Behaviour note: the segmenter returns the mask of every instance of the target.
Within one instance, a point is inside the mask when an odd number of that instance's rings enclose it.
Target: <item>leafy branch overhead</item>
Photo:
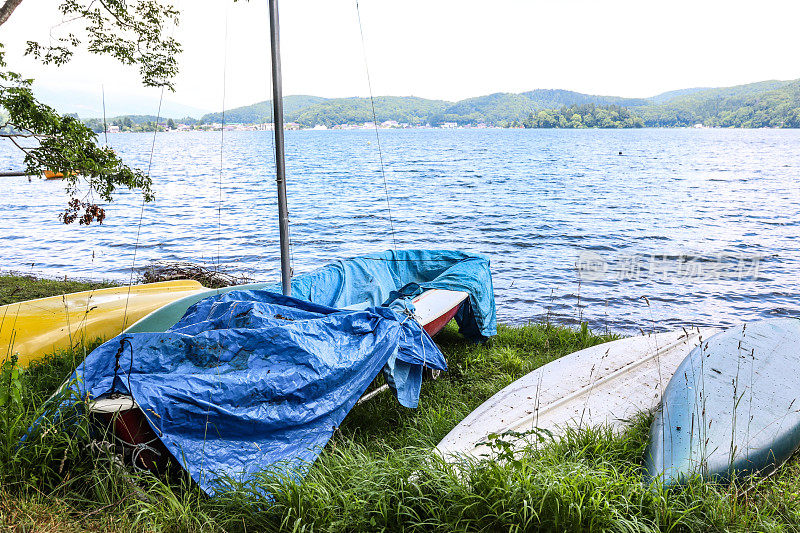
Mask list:
[[[167,24],[178,25],[179,13],[172,5],[164,5],[154,0],[141,0],[130,5],[126,0],[96,0],[88,1],[66,0],[58,7],[68,23],[82,19],[86,25],[87,50],[93,53],[112,56],[125,65],[137,65],[144,85],[151,87],[166,87],[174,91],[172,80],[178,71],[177,57],[181,51],[181,46],[174,38],[165,34]],[[64,36],[52,38],[47,46],[32,40],[27,42],[27,52],[46,64],[60,65],[69,61],[82,40],[72,32]]]
[[[146,201],[153,200],[150,179],[139,170],[128,168],[110,148],[98,146],[96,134],[78,119],[71,116],[61,116],[52,108],[37,101],[31,92],[30,81],[21,79],[18,75],[0,70],[0,104],[6,111],[9,117],[4,126],[12,128],[16,133],[3,135],[24,152],[26,169],[29,174],[37,175],[47,171],[59,172],[63,174],[69,196],[78,195],[81,184],[89,187],[88,197],[95,191],[103,201],[110,202],[115,189],[120,186],[141,189]],[[99,212],[93,202],[86,202],[84,197],[85,213]],[[101,217],[80,217],[81,223],[88,223]],[[63,215],[61,219],[68,223],[78,219]],[[5,67],[0,54],[0,67]]]
[[[31,92],[32,81],[6,69],[3,46],[0,42],[0,110],[4,114],[0,129],[1,134],[24,153],[25,171],[33,176],[48,171],[61,173],[64,177],[68,199],[67,208],[59,217],[66,223],[77,221],[81,224],[104,220],[105,212],[95,202],[95,193],[103,202],[111,202],[118,186],[141,190],[144,201],[152,201],[151,178],[140,171],[129,167],[109,148],[98,145],[96,134],[76,117],[59,115],[54,109],[38,101]],[[34,41],[27,41],[26,54],[32,55],[44,63],[59,66],[68,62],[83,44],[89,52],[114,57],[124,65],[137,66],[144,86],[174,89],[172,80],[178,72],[177,56],[181,51],[181,45],[165,31],[179,22],[179,12],[171,5],[152,0],[127,1],[123,0],[64,0],[59,7],[64,21],[51,29],[47,44]],[[6,0],[0,7],[0,25],[6,22],[14,10],[23,0]],[[56,32],[61,28],[73,28],[80,24],[80,31],[67,31],[61,36]]]

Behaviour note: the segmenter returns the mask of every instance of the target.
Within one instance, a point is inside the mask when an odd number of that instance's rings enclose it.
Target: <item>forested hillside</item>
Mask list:
[[[246,106],[230,109],[225,111],[225,121],[228,123],[247,123],[247,124],[268,122],[272,122],[272,101],[268,100]],[[294,121],[290,118],[307,108],[314,105],[329,100],[321,97],[302,95],[291,95],[283,97],[284,115],[287,122]],[[200,120],[203,123],[221,123],[223,118],[221,112],[204,115]]]
[[[800,127],[800,80],[786,81],[771,81],[726,88],[708,89],[677,97],[664,103],[647,106],[637,110],[647,126],[659,127],[689,126],[699,123],[712,127],[740,127],[747,128],[770,127]]]
[[[629,109],[618,105],[598,106],[590,102],[589,104],[564,106],[559,109],[543,110],[530,114],[528,118],[522,122],[525,128],[569,128],[573,129],[592,128],[637,128],[645,126],[642,119]]]
[[[447,122],[452,122],[460,125],[479,124],[506,126],[523,123],[535,111],[592,103],[598,105],[639,106],[647,104],[650,100],[591,95],[563,90],[547,90],[542,89],[518,94],[510,93],[498,93],[452,102],[414,97],[379,96],[374,98],[376,115],[379,122],[392,121],[414,125],[430,124],[435,126]],[[339,124],[356,124],[373,121],[370,98],[341,98],[329,99],[305,96],[289,96],[284,99],[285,122],[296,122],[309,128],[318,124],[330,127]],[[251,123],[271,121],[271,100],[226,111],[225,118],[228,123]],[[222,113],[205,114],[200,121],[205,123],[222,122]]]
[[[299,123],[306,126],[313,126],[317,124],[325,125],[330,127],[339,124],[355,124],[373,121],[372,109],[369,98],[340,98],[328,100],[314,104],[294,114],[286,114],[286,120]],[[448,103],[444,101],[412,97],[383,96],[374,98],[375,110],[379,122],[392,121],[414,125],[423,125],[429,122],[430,118],[445,109]]]
[[[774,80],[723,88],[697,88],[674,90],[648,98],[629,98],[585,94],[572,91],[539,89],[522,93],[498,93],[452,102],[414,97],[379,96],[374,99],[377,122],[392,121],[413,126],[430,124],[434,127],[448,122],[459,125],[524,126],[534,128],[627,127],[674,127],[701,124],[711,127],[800,127],[800,80],[782,81]],[[374,121],[370,98],[326,98],[302,95],[284,98],[285,121],[298,123],[305,127],[361,124]],[[227,123],[259,123],[272,121],[271,101],[227,110],[224,117]],[[201,117],[199,123],[222,123],[222,113],[212,113]]]

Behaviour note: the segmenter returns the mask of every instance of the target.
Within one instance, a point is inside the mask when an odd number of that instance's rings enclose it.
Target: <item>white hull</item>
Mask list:
[[[414,317],[421,326],[425,327],[436,322],[449,314],[452,319],[451,311],[456,310],[469,296],[467,292],[439,289],[430,289],[411,300],[415,308]]]
[[[658,407],[663,391],[678,366],[695,346],[719,330],[709,328],[693,329],[631,337],[595,346],[566,356],[541,367],[518,380],[497,393],[471,413],[438,444],[437,449],[446,458],[464,454],[480,457],[490,454],[490,449],[481,443],[486,441],[489,434],[502,434],[508,432],[524,432],[537,428],[549,431],[556,435],[568,427],[583,427],[610,426],[618,431],[637,413]],[[525,444],[524,440],[518,442],[518,447]]]

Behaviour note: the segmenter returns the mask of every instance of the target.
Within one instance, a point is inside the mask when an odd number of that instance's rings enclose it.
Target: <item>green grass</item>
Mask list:
[[[0,305],[74,292],[110,287],[117,285],[111,282],[99,282],[72,280],[67,280],[66,277],[62,280],[44,279],[31,276],[12,274],[2,274],[0,278]]]
[[[43,401],[53,393],[84,353],[62,353],[32,365],[17,377],[21,395],[0,408],[0,530],[31,531],[423,531],[427,533],[443,531],[800,531],[800,467],[795,461],[753,487],[750,479],[730,487],[694,482],[679,491],[654,490],[641,484],[642,460],[651,416],[643,414],[626,433],[617,437],[599,427],[574,433],[512,457],[498,449],[502,460],[445,464],[430,449],[462,418],[499,389],[537,367],[563,355],[610,339],[587,331],[542,324],[502,328],[488,345],[474,345],[463,340],[451,326],[437,338],[451,369],[438,380],[424,383],[419,409],[404,409],[388,394],[354,408],[302,483],[265,474],[248,486],[232,485],[230,490],[211,500],[179,478],[167,484],[147,474],[121,469],[109,453],[92,445],[80,413],[68,413],[57,422],[48,418],[24,447],[16,445],[33,420],[42,414]],[[9,372],[0,377],[0,388],[9,386]]]

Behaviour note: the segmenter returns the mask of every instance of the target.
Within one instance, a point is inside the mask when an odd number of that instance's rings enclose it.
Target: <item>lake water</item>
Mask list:
[[[726,325],[749,319],[800,315],[800,131],[783,130],[381,130],[380,136],[397,248],[454,248],[484,253],[491,257],[499,319],[507,324],[546,319],[563,324],[586,320],[593,329],[624,332],[689,325]],[[101,227],[63,226],[56,217],[65,204],[62,182],[2,177],[0,269],[47,275],[127,280],[130,272],[156,260],[184,260],[214,263],[260,280],[276,280],[278,275],[278,241],[271,132],[225,132],[220,179],[220,132],[158,133],[151,169],[157,200],[144,206],[140,233],[141,196],[120,192]],[[287,133],[288,187],[294,270],[302,273],[337,258],[391,248],[393,241],[374,131],[293,131]],[[153,134],[113,134],[108,142],[132,164],[147,169]],[[0,169],[21,168],[21,156],[9,146],[0,146]]]

